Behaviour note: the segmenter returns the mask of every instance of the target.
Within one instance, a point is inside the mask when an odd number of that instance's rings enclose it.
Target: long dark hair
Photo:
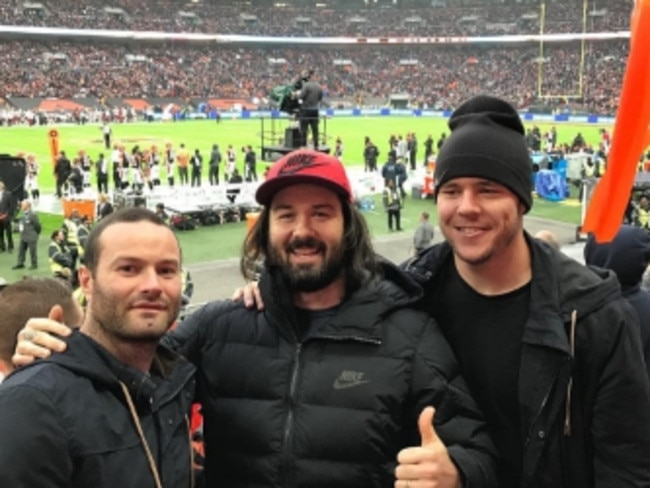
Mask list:
[[[381,275],[381,267],[379,259],[373,248],[367,224],[361,212],[346,200],[341,198],[341,204],[344,217],[344,233],[342,244],[344,251],[343,263],[345,272],[346,288],[349,293],[374,278]],[[245,280],[254,280],[258,278],[259,271],[262,267],[267,256],[269,241],[269,233],[270,215],[269,208],[265,207],[261,212],[259,217],[247,235],[243,244],[240,262],[240,270]]]

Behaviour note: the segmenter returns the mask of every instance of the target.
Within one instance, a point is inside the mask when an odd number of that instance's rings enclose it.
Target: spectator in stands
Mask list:
[[[0,383],[14,369],[11,359],[17,340],[17,334],[29,318],[49,315],[53,307],[58,306],[53,315],[73,327],[79,326],[83,318],[83,312],[78,304],[72,298],[70,288],[60,281],[50,278],[26,278],[3,288],[0,295]]]
[[[641,339],[646,368],[650,378],[650,294],[641,288],[643,275],[650,262],[650,236],[641,228],[623,225],[612,241],[608,243],[598,243],[592,234],[590,235],[584,248],[584,258],[586,264],[614,271],[621,285],[623,296],[634,308],[639,318]]]
[[[144,486],[190,487],[191,483],[191,449],[187,416],[194,393],[194,368],[184,359],[158,344],[159,339],[175,321],[180,308],[181,288],[181,256],[179,244],[172,231],[149,210],[133,207],[115,213],[100,222],[91,234],[86,251],[86,266],[80,270],[80,281],[88,302],[83,324],[67,340],[67,351],[18,370],[0,385],[0,465],[11,469],[0,469],[0,486],[79,486],[140,488]]]

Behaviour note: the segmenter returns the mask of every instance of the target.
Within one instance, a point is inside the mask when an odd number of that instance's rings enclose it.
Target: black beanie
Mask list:
[[[518,197],[528,212],[532,205],[532,162],[526,145],[524,127],[516,110],[508,103],[500,99],[485,95],[481,95],[472,98],[464,103],[455,110],[448,122],[451,132],[443,144],[436,160],[434,193],[436,200],[440,187],[450,180],[459,177],[476,177],[488,179],[504,185]]]

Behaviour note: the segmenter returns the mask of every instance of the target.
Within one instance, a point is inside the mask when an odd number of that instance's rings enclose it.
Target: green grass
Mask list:
[[[223,152],[229,144],[239,150],[250,143],[259,153],[260,139],[260,120],[225,120],[219,124],[209,121],[196,121],[113,125],[114,142],[122,142],[129,149],[138,143],[141,148],[153,145],[163,148],[166,142],[172,142],[176,148],[182,142],[191,150],[199,148],[206,159],[213,143],[218,143]],[[344,146],[344,163],[350,166],[363,166],[363,140],[365,136],[371,137],[381,151],[380,162],[385,159],[387,143],[391,134],[404,135],[408,132],[416,132],[419,142],[419,159],[423,158],[423,142],[430,133],[436,140],[442,132],[449,132],[444,119],[413,117],[358,117],[354,118],[333,118],[326,121],[328,142],[333,146],[336,138],[341,136]],[[47,133],[54,127],[12,127],[0,129],[0,153],[15,154],[19,152],[34,153],[41,167],[40,184],[43,191],[53,191],[54,185]],[[110,156],[103,148],[101,127],[97,124],[84,126],[56,126],[60,134],[60,149],[64,150],[71,159],[83,148],[94,160],[101,151]],[[571,142],[576,133],[581,131],[586,140],[595,144],[599,141],[598,126],[583,126],[556,124],[559,142]],[[276,138],[283,137],[286,121],[276,121]],[[243,154],[239,154],[238,165],[243,172]],[[538,124],[543,133],[551,124]],[[270,127],[268,120],[267,131]]]
[[[168,140],[176,146],[183,142],[189,149],[199,148],[207,160],[212,144],[218,143],[223,151],[229,145],[238,148],[250,144],[260,153],[260,122],[256,120],[225,120],[220,124],[208,121],[197,121],[120,125],[113,125],[114,141],[124,143],[129,149],[137,143],[142,147],[155,144],[162,148]],[[384,162],[388,138],[393,134],[417,133],[419,143],[419,160],[423,158],[423,142],[430,133],[436,140],[442,132],[449,132],[445,121],[440,119],[403,117],[399,118],[332,118],[327,121],[327,136],[332,146],[335,137],[341,137],[345,147],[343,160],[348,167],[362,167],[363,140],[365,136],[371,137],[381,151],[380,162]],[[242,241],[247,230],[244,222],[196,229],[196,231],[178,233],[187,263],[198,263],[239,256]],[[39,181],[42,193],[53,193],[54,186],[47,134],[53,127],[14,127],[0,129],[0,153],[14,154],[22,152],[35,154],[41,167]],[[71,158],[83,148],[94,160],[101,151],[110,156],[103,148],[102,135],[99,125],[82,126],[59,126],[60,146]],[[562,221],[578,225],[580,218],[580,207],[574,204],[548,202],[536,198],[531,215]],[[34,275],[49,276],[47,249],[50,233],[62,223],[62,216],[40,214],[43,230],[39,243],[39,268]],[[414,230],[421,210],[429,210],[436,223],[433,200],[413,200],[408,196],[402,215],[405,233]],[[556,125],[560,142],[570,142],[579,130],[588,141],[597,144],[599,126]],[[379,237],[388,233],[385,215],[378,196],[374,211],[364,213],[374,237]],[[25,270],[14,271],[10,269],[16,262],[18,235],[15,235],[16,252],[0,254],[0,276],[12,281],[21,277]],[[276,122],[277,137],[283,136],[285,121]],[[264,163],[258,163],[258,174],[262,173]],[[538,124],[543,133],[550,125]],[[243,158],[241,154],[238,163],[242,171]],[[568,202],[576,202],[574,196]]]

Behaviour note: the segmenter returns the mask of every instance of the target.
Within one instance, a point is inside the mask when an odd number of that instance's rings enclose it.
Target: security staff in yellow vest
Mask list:
[[[582,164],[582,177],[585,178],[592,178],[596,176],[596,166],[593,161],[592,157],[588,157]]]
[[[76,231],[78,247],[78,253],[79,261],[82,262],[84,255],[84,251],[87,240],[91,230],[90,219],[87,215],[83,215],[80,219],[77,225],[77,231]]]
[[[647,195],[642,195],[639,200],[636,210],[636,221],[637,225],[643,228],[649,228],[650,218],[650,200]]]
[[[64,235],[65,243],[69,251],[72,258],[72,268],[73,273],[76,269],[77,262],[79,255],[79,248],[80,248],[77,231],[80,218],[78,211],[73,209],[70,216],[64,219],[62,228]]]
[[[51,235],[51,239],[48,248],[48,253],[50,268],[54,277],[62,279],[67,281],[71,281],[72,275],[72,257],[65,244],[63,231],[60,229],[54,231]]]
[[[182,294],[181,303],[183,307],[187,306],[190,302],[194,291],[194,286],[192,278],[187,268],[183,267],[181,271],[182,287]]]

